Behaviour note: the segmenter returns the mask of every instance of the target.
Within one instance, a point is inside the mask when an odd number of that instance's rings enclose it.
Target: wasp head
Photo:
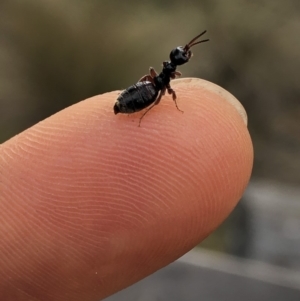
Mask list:
[[[188,62],[192,55],[192,52],[189,50],[185,50],[185,48],[181,46],[179,46],[177,47],[171,51],[170,55],[170,59],[172,63],[176,65],[180,65],[184,64]]]
[[[185,46],[179,46],[172,50],[170,54],[170,59],[173,64],[178,65],[182,65],[188,62],[192,55],[192,53],[190,49],[193,46],[197,44],[209,41],[208,39],[203,40],[196,42],[196,40],[204,34],[207,32],[205,31],[204,31],[193,39]]]

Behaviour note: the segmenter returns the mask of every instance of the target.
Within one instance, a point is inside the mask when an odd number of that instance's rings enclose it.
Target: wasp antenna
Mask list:
[[[200,37],[206,33],[207,31],[208,30],[204,30],[204,31],[191,40],[188,44],[189,46],[191,44],[195,41]]]
[[[189,44],[189,48],[193,47],[195,45],[205,42],[209,41],[209,39],[204,39],[206,40],[202,40],[194,43],[190,45]]]
[[[194,42],[208,31],[204,30],[204,31],[191,40],[185,47],[185,50],[187,50],[192,46],[190,45]]]

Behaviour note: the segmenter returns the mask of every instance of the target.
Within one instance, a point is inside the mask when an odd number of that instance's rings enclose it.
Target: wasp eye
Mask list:
[[[171,62],[177,65],[181,65],[187,63],[189,60],[191,56],[191,52],[189,50],[187,51],[186,52],[182,46],[180,46],[172,50],[170,54],[170,58]]]

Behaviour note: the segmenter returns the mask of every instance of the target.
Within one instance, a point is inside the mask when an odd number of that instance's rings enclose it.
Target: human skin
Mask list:
[[[138,124],[142,112],[130,115],[114,114],[112,108],[119,92],[115,91],[87,99],[56,114],[14,137],[0,146],[0,300],[11,301],[35,300],[51,301],[100,300],[132,284],[174,261],[198,244],[223,222],[239,201],[248,183],[252,169],[253,155],[252,143],[246,125],[246,116],[241,106],[230,94],[214,84],[198,79],[172,80],[172,86],[177,94],[179,107],[184,113],[177,110],[170,96],[166,95],[143,119],[140,128]]]

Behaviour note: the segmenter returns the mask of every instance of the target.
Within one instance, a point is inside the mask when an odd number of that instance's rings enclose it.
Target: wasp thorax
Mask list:
[[[172,63],[176,65],[180,65],[184,64],[188,62],[191,56],[191,52],[190,50],[186,51],[182,46],[179,46],[171,51],[170,55],[170,59]]]

